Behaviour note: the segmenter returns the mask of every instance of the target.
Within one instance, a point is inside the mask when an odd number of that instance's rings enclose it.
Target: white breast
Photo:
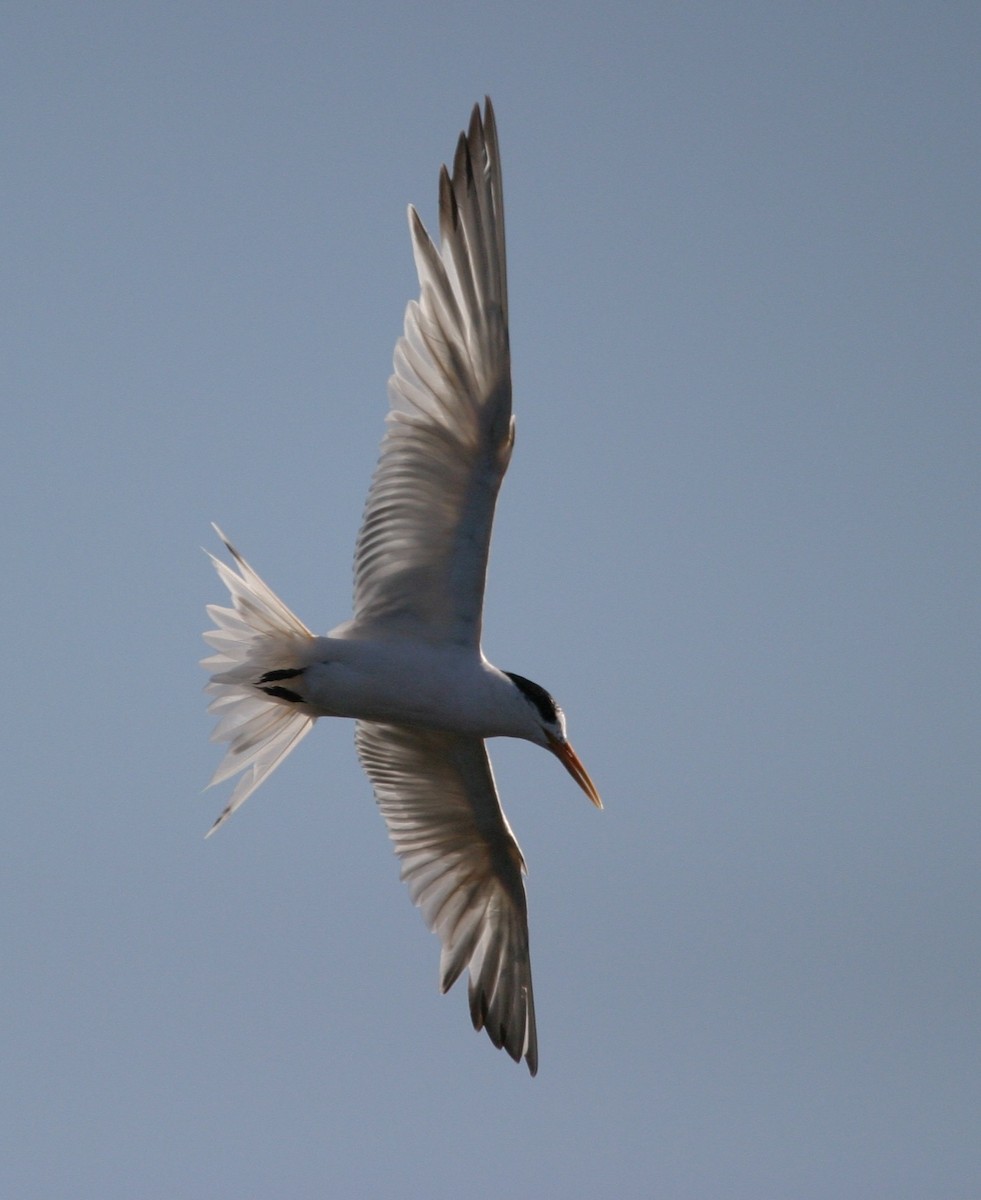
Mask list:
[[[311,663],[304,672],[305,698],[316,714],[412,725],[482,736],[527,736],[527,706],[503,674],[469,649],[398,640],[387,642],[327,637],[315,639]]]

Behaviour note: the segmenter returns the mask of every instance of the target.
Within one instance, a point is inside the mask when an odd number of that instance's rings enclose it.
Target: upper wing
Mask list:
[[[485,1028],[494,1044],[505,1049],[516,1062],[525,1057],[532,1075],[537,1072],[537,1041],[530,964],[526,899],[522,878],[524,860],[500,807],[485,746],[480,738],[404,726],[358,722],[356,738],[359,755],[372,784],[414,901],[421,909],[428,925],[441,938],[440,987],[445,993],[466,966],[469,970],[469,1001],[474,1028]]]
[[[361,626],[384,625],[385,636],[407,636],[479,646],[484,585],[494,507],[513,443],[502,183],[494,114],[488,98],[483,121],[476,105],[466,134],[460,135],[451,178],[443,166],[439,184],[440,248],[435,247],[413,207],[408,210],[421,298],[409,303],[389,385],[391,409],[356,548],[354,622]]]

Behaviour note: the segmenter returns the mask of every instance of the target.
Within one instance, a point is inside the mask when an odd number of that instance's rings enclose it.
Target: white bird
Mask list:
[[[601,797],[568,740],[563,712],[542,686],[491,665],[481,650],[482,605],[494,507],[514,444],[511,392],[502,180],[494,112],[487,98],[483,117],[475,105],[467,132],[460,135],[451,176],[444,165],[439,178],[439,249],[410,205],[409,220],[421,297],[409,303],[389,385],[391,410],[355,550],[354,618],[323,636],[314,636],[220,534],[235,567],[212,558],[234,607],[208,606],[215,627],[203,636],[216,652],[202,662],[210,672],[211,710],[219,719],[212,739],[230,743],[212,785],[243,772],[211,833],[270,775],[323,715],[356,719],[356,747],[385,820],[413,900],[441,941],[440,988],[445,992],[467,967],[472,1023],[535,1075],[538,1059],[522,856],[499,802],[484,739],[497,736],[519,737],[553,751],[598,809]]]

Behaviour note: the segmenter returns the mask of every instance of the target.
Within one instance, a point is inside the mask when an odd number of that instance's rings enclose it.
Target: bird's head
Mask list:
[[[589,775],[568,739],[564,713],[546,689],[522,676],[509,672],[504,672],[533,711],[537,725],[531,739],[554,753],[597,808],[603,807],[599,794]]]

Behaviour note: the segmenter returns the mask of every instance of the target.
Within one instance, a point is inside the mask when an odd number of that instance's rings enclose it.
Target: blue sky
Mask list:
[[[258,1196],[869,1197],[975,1196],[980,1193],[978,615],[981,13],[975,4],[513,4],[492,5],[162,4],[6,4],[0,17],[4,431],[0,446],[5,584],[3,950],[0,1191],[6,1196],[111,1200]],[[202,840],[227,792],[200,793],[218,760],[201,694],[204,610],[222,591],[202,552],[216,519],[305,622],[323,631],[349,615],[352,546],[382,430],[392,350],[414,282],[404,209],[411,200],[431,223],[438,168],[482,94],[495,98],[504,162],[518,443],[496,523],[484,633],[489,657],[553,690],[608,807],[597,814],[552,758],[525,744],[491,746],[502,798],[527,860],[542,1069],[535,1081],[470,1030],[463,988],[437,995],[438,946],[411,907],[346,726],[324,724],[217,837]]]

